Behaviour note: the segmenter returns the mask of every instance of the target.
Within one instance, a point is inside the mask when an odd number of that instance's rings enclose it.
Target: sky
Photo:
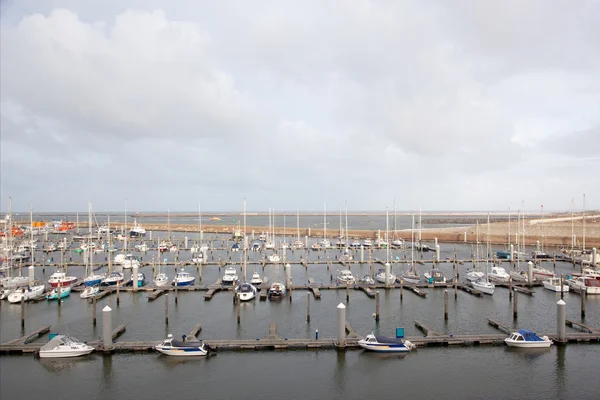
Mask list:
[[[0,208],[5,213],[10,195],[13,210],[56,211],[86,211],[90,201],[97,210],[170,211],[206,210],[241,211],[245,197],[249,210],[322,210],[338,211],[347,202],[349,210],[384,210],[395,203],[398,210],[515,210],[523,207],[525,211],[582,209],[584,193],[586,209],[600,209],[600,0],[407,1],[309,0],[300,2],[280,1],[28,0],[1,1],[0,70]]]

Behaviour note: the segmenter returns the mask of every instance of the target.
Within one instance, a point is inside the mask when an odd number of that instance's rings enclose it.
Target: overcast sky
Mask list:
[[[585,192],[587,209],[600,207],[600,2],[595,0],[409,1],[380,1],[324,0],[288,1],[2,0],[1,19],[1,205],[4,212],[11,195],[14,210],[54,211],[85,210],[90,199],[96,210],[123,210],[126,198],[129,211],[196,210],[200,201],[204,210],[240,210],[245,196],[251,210],[283,209],[321,210],[324,200],[334,213],[347,201],[349,210],[382,210],[395,204],[401,210],[480,210],[517,210],[523,201],[526,210],[570,210],[572,198],[580,210]]]

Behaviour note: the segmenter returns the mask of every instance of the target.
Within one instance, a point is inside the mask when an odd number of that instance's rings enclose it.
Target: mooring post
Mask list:
[[[376,307],[375,320],[378,321],[379,321],[380,300],[380,296],[379,291],[376,291]]]
[[[557,329],[558,341],[564,343],[566,340],[566,304],[562,299],[557,302]]]
[[[446,288],[444,291],[444,320],[448,320],[448,292]]]
[[[34,274],[34,268],[33,266],[29,266],[28,269],[29,285],[32,286],[34,285],[34,279],[35,281]]]
[[[236,302],[237,302],[236,306],[237,310],[237,324],[239,325],[241,321],[241,317],[240,313],[241,307],[241,302],[239,298],[238,297]]]
[[[349,301],[349,284],[347,280],[346,282],[346,298],[348,304]]]
[[[96,320],[96,308],[97,310],[96,303],[97,301],[95,295],[92,299],[93,313],[93,326],[96,326],[97,321]]]
[[[364,247],[362,244],[360,247],[360,263],[363,264],[364,262]]]
[[[530,260],[528,263],[528,285],[531,287],[533,283],[533,264]]]
[[[346,324],[345,315],[345,306],[342,302],[337,306],[338,312],[338,347],[345,347],[345,322]]]
[[[60,309],[61,305],[62,285],[62,283],[60,279],[58,282],[57,293],[58,297],[57,298],[58,306]]]
[[[311,295],[309,291],[307,294],[307,322],[310,322],[310,299]]]
[[[103,345],[104,351],[109,351],[112,346],[112,325],[111,312],[112,310],[108,305],[103,308]]]
[[[24,333],[25,329],[25,309],[24,305],[25,303],[24,294],[21,298],[21,329]]]
[[[509,277],[509,302],[512,298],[513,294],[512,277],[513,276]]]
[[[518,316],[518,293],[515,289],[514,291],[513,310],[513,319],[516,320]]]
[[[120,304],[120,281],[117,281],[116,301],[116,305],[119,306]]]
[[[138,291],[138,286],[139,282],[138,278],[139,268],[136,263],[132,268],[132,275],[133,287],[133,291],[136,292]]]
[[[403,280],[401,277],[400,282],[400,301],[402,304],[403,298]]]
[[[587,290],[588,289],[584,288],[581,293],[581,318],[584,319],[585,319],[586,313],[586,304]]]
[[[168,325],[168,293],[165,293],[165,324]]]

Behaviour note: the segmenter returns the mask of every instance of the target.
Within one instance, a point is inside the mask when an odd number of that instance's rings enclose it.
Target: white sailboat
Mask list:
[[[414,259],[414,246],[411,246],[411,264],[406,272],[401,275],[402,281],[413,284],[418,284],[420,281],[420,276],[416,270],[416,265]],[[411,237],[411,242],[415,243],[414,242],[414,213],[412,214]]]
[[[495,285],[489,281],[488,277],[488,273],[489,263],[491,255],[490,236],[490,225],[489,214],[488,212],[487,229],[487,250],[486,267],[485,274],[484,278],[479,279],[471,282],[473,288],[482,292],[486,294],[493,295],[495,289]]]
[[[321,248],[326,249],[332,246],[330,242],[327,238],[327,227],[326,208],[326,203],[325,201],[324,210],[324,219],[323,226],[324,224],[323,233],[323,239],[320,243]]]
[[[302,249],[304,248],[304,244],[300,239],[299,220],[299,209],[297,206],[297,239],[292,243],[291,248],[294,249]]]

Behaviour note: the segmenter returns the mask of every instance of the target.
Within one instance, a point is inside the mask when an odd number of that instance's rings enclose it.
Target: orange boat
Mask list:
[[[75,229],[75,227],[74,223],[70,222],[62,222],[60,226],[57,229],[57,231],[61,231],[61,232],[73,230]]]

